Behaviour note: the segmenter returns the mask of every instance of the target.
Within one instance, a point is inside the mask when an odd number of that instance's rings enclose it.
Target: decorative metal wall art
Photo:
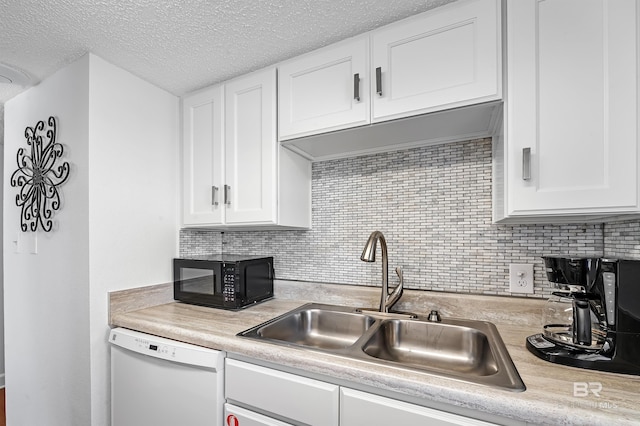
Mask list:
[[[17,161],[18,169],[12,174],[10,182],[11,186],[21,188],[16,196],[16,205],[21,208],[21,228],[24,233],[30,230],[35,232],[39,226],[46,232],[51,231],[53,225],[52,218],[54,212],[60,208],[60,196],[57,188],[66,181],[69,175],[70,167],[68,162],[56,163],[63,154],[63,146],[56,142],[56,121],[54,117],[50,117],[47,121],[48,126],[46,130],[44,121],[40,121],[32,128],[26,126],[25,133],[28,149],[19,148],[17,152]]]

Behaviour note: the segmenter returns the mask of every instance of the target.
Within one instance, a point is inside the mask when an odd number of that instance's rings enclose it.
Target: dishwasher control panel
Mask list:
[[[211,368],[217,370],[223,370],[225,353],[216,350],[160,337],[150,335],[132,330],[121,328],[112,329],[109,337],[109,341],[112,345],[124,348],[134,352],[153,357],[188,364]]]
[[[142,338],[135,338],[135,342],[138,346],[141,353],[145,350],[155,353],[170,357],[171,358],[175,358],[177,349],[175,346],[171,346],[163,344],[153,343],[146,339]]]

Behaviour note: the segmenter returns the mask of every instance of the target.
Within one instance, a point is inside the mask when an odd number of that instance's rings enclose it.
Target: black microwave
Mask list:
[[[214,255],[210,256],[199,256],[188,258],[177,258],[173,260],[174,292],[174,299],[185,303],[225,309],[240,309],[273,297],[273,282],[274,276],[273,257],[262,257],[239,255]]]

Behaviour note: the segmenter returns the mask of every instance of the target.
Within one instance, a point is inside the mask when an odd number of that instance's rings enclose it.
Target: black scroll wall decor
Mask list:
[[[52,216],[61,206],[60,196],[57,188],[66,181],[69,175],[70,167],[68,161],[57,164],[59,159],[63,154],[63,146],[56,142],[56,120],[53,116],[48,118],[46,130],[44,121],[39,121],[33,128],[26,127],[25,132],[28,148],[18,148],[17,155],[17,161],[18,169],[11,175],[10,186],[19,188],[19,192],[16,196],[16,205],[21,208],[21,229],[24,233],[29,230],[35,232],[39,226],[46,232],[51,231],[53,226]]]

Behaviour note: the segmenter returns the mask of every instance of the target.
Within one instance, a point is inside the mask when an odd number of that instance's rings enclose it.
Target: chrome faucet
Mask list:
[[[379,312],[388,313],[392,306],[399,300],[402,295],[403,289],[403,277],[402,270],[399,266],[395,269],[400,281],[399,285],[389,295],[388,284],[388,266],[387,243],[381,231],[374,231],[369,237],[361,256],[361,260],[367,262],[375,262],[375,256],[377,243],[380,242],[382,253],[382,288],[380,306]]]

